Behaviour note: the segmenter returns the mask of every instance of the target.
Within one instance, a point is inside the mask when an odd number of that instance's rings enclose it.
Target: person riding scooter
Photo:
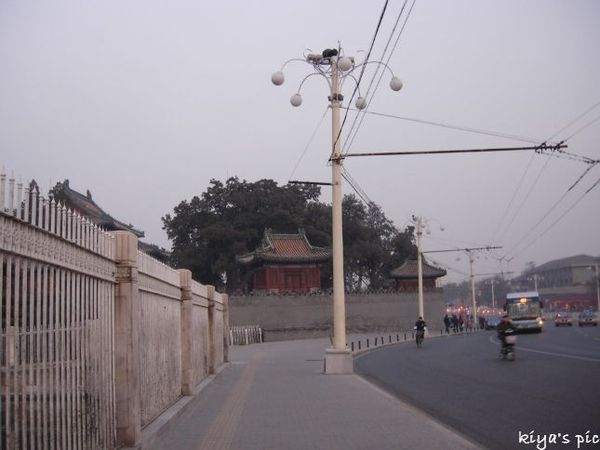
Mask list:
[[[515,330],[508,316],[504,315],[501,320],[501,321],[497,327],[497,331],[498,337],[501,342],[502,346],[502,353],[506,353],[508,349],[512,350],[514,343],[508,343],[506,338],[515,334]]]

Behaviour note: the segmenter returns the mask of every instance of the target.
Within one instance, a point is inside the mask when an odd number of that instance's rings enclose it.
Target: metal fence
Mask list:
[[[257,325],[250,325],[248,326],[236,326],[230,327],[229,331],[230,345],[247,345],[255,343],[263,343],[263,331],[261,327]]]
[[[113,238],[77,213],[42,197],[37,192],[0,173],[0,449],[78,449],[111,448],[115,446],[115,428],[113,338],[114,282]]]

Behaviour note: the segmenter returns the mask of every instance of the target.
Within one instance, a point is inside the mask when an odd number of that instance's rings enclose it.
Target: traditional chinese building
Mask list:
[[[308,240],[305,233],[301,228],[297,234],[276,234],[267,229],[258,248],[251,253],[240,255],[236,258],[239,263],[249,268],[247,280],[247,287],[249,291],[275,293],[304,293],[318,291],[321,287],[321,276],[320,265],[328,261],[331,257],[330,249],[312,246]]]
[[[91,192],[87,189],[86,196],[70,188],[68,178],[62,182],[58,182],[51,190],[52,199],[57,202],[87,218],[106,231],[128,231],[140,238],[144,238],[144,232],[135,228],[133,225],[122,222],[114,218],[106,212],[93,200]],[[161,248],[156,245],[138,241],[139,249],[145,253],[165,263],[169,260],[169,252]]]
[[[418,291],[418,267],[416,259],[408,259],[400,266],[392,270],[389,276],[395,280],[396,288],[401,291]],[[437,279],[446,275],[447,271],[429,264],[424,260],[422,260],[422,269],[423,289],[432,289],[436,288],[436,281]]]
[[[128,225],[115,219],[96,204],[92,198],[91,192],[87,189],[86,196],[70,188],[68,178],[62,182],[58,182],[51,191],[52,196],[55,201],[77,212],[81,215],[88,218],[97,225],[108,231],[115,231],[119,230],[130,231],[138,237],[144,237],[144,231],[136,230],[132,225]]]

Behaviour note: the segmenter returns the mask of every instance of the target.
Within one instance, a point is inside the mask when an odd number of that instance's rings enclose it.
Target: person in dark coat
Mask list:
[[[453,330],[456,334],[459,330],[459,326],[458,317],[453,312],[451,319]]]
[[[443,321],[445,326],[445,330],[446,334],[449,334],[450,332],[451,319],[450,318],[447,313],[446,313],[443,318]]]

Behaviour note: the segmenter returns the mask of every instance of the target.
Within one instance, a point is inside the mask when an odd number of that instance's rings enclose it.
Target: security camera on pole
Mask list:
[[[305,55],[304,59],[297,58],[289,60],[282,66],[281,70],[274,73],[271,78],[272,82],[277,86],[282,85],[285,79],[283,71],[288,62],[299,61],[309,64],[314,71],[303,79],[297,91],[290,99],[291,104],[296,107],[301,105],[302,101],[300,90],[304,82],[311,76],[319,75],[327,79],[330,89],[328,98],[332,113],[332,148],[330,154],[330,159],[332,163],[332,230],[333,264],[333,324],[334,332],[333,347],[326,350],[325,361],[325,374],[349,374],[353,372],[352,355],[346,344],[345,308],[343,259],[341,170],[343,159],[341,152],[340,125],[340,110],[344,98],[340,91],[341,87],[346,79],[356,80],[353,74],[357,69],[362,70],[365,65],[372,64],[380,65],[392,73],[390,84],[392,90],[397,91],[402,88],[402,82],[396,77],[385,63],[367,61],[356,65],[353,57],[346,56],[340,47],[339,49],[327,49],[320,53],[312,53]],[[355,105],[357,109],[364,109],[367,105],[367,101],[359,92]]]

